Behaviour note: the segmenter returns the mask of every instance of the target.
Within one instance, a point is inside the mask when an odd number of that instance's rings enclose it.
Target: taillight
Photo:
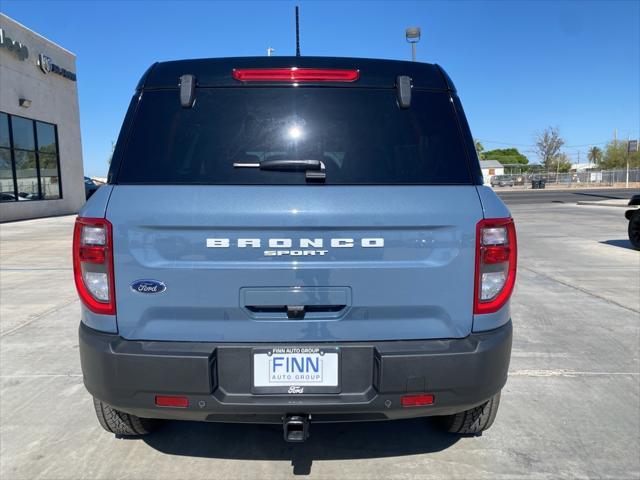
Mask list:
[[[332,69],[302,68],[292,67],[290,68],[247,69],[233,69],[232,74],[234,79],[239,81],[276,82],[298,83],[305,82],[353,82],[359,79],[359,71],[354,69]]]
[[[474,314],[492,313],[497,311],[507,302],[511,295],[515,284],[517,261],[517,249],[515,225],[512,218],[483,219],[477,224],[476,241],[476,257],[474,299]]]
[[[73,242],[73,261],[75,284],[81,300],[88,309],[96,313],[112,315],[116,313],[115,301],[112,244],[112,226],[107,220],[98,218],[89,218],[77,217],[75,224]]]

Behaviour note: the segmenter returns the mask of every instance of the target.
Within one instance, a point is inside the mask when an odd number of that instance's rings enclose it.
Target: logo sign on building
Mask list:
[[[0,49],[7,51],[23,62],[29,58],[29,51],[27,46],[9,37],[4,29],[0,28]],[[39,54],[36,61],[37,65],[44,74],[54,73],[75,82],[77,80],[76,74],[54,63],[51,58],[43,54]]]
[[[47,74],[52,71],[51,70],[51,66],[52,62],[50,58],[49,57],[42,54],[40,54],[38,60],[38,64],[43,73]]]
[[[15,56],[22,61],[28,59],[29,55],[29,51],[27,47],[23,44],[19,42],[14,40],[6,35],[4,29],[0,28],[0,48],[6,50]]]
[[[76,81],[76,74],[59,66],[54,63],[51,58],[43,54],[39,54],[38,59],[38,65],[44,74],[52,73],[56,74],[73,81]]]

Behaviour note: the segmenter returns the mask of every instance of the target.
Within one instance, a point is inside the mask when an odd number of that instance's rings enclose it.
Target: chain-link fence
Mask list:
[[[494,175],[485,180],[485,183],[489,184],[493,187],[531,188],[564,187],[568,188],[609,187],[624,187],[627,183],[627,173],[626,169],[620,169],[616,170],[588,171],[561,173],[544,171],[533,173],[524,173],[514,174]],[[630,169],[628,173],[628,182],[631,187],[640,187],[640,169]]]

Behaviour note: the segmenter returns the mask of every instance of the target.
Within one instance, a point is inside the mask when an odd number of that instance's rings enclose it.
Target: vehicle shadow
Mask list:
[[[605,244],[615,246],[632,250],[636,251],[635,250],[631,243],[628,239],[614,239],[616,240],[611,240],[601,241],[598,243]]]
[[[420,418],[407,420],[322,424],[311,424],[310,437],[305,443],[296,444],[284,442],[281,425],[233,424],[179,421],[167,421],[164,426],[143,439],[149,446],[165,454],[217,459],[258,460],[290,460],[295,475],[309,475],[314,460],[331,460],[377,458],[420,454],[436,452],[446,449],[458,441],[459,436],[445,433],[439,430],[433,420]]]

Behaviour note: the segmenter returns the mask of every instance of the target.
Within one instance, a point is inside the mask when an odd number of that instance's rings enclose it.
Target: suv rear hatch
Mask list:
[[[231,67],[225,71],[227,85],[205,85],[199,79],[193,108],[181,107],[178,86],[162,87],[147,85],[135,96],[120,137],[110,176],[114,185],[106,216],[113,226],[115,293],[119,334],[128,339],[239,342],[333,342],[466,337],[472,330],[476,226],[482,214],[460,124],[455,95],[438,72],[442,88],[420,88],[415,75],[410,107],[399,107],[395,79],[405,62],[381,62],[394,68],[385,84],[325,82],[295,85],[290,82],[252,84],[233,80]],[[299,161],[271,169],[268,162],[312,160],[314,169],[321,163],[326,179],[308,178]],[[139,292],[140,280],[164,283],[164,291]]]

